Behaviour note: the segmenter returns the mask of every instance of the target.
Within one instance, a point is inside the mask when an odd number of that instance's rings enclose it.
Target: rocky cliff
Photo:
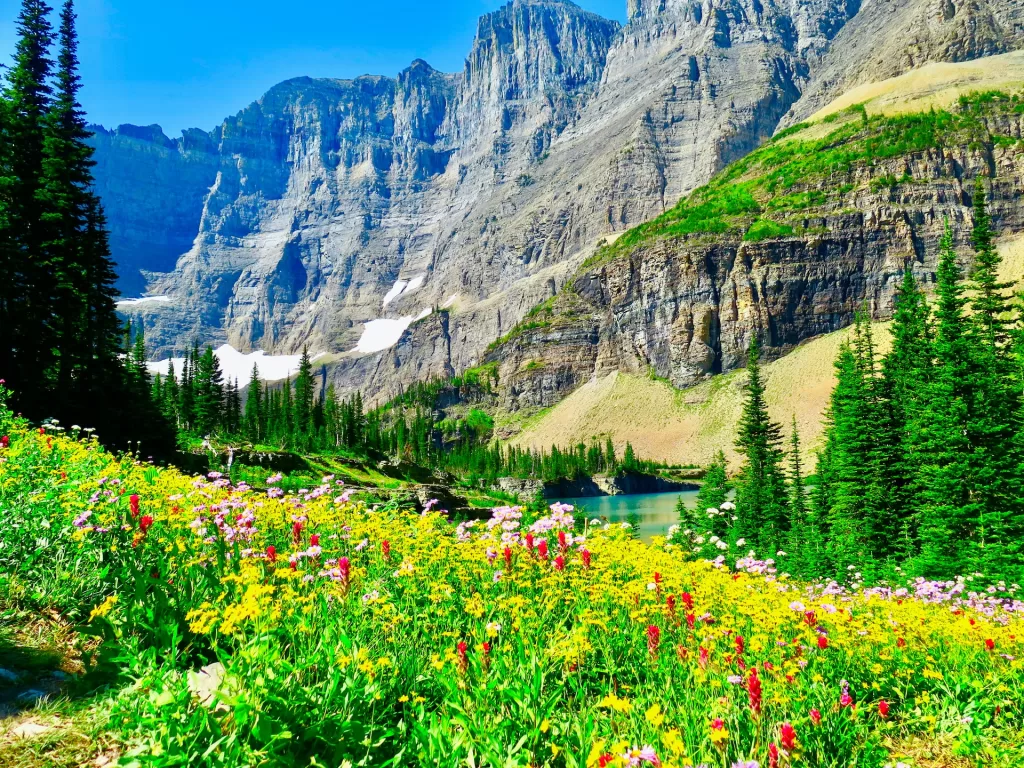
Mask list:
[[[880,60],[898,70],[930,60],[953,60],[1018,46],[1024,34],[1016,0],[911,0],[764,2],[757,0],[629,0],[629,22],[623,28],[561,0],[518,0],[482,18],[463,72],[449,76],[418,61],[394,79],[368,76],[349,81],[301,79],[281,84],[209,135],[196,131],[173,143],[154,131],[149,141],[127,127],[97,137],[101,191],[110,211],[122,272],[146,269],[147,291],[170,299],[124,307],[144,320],[155,356],[181,350],[192,338],[278,353],[309,347],[333,354],[330,375],[340,389],[386,395],[416,377],[459,371],[478,363],[489,343],[511,330],[537,304],[555,295],[600,244],[667,210],[719,170],[767,141],[782,121],[794,122],[802,113],[805,93],[818,100],[872,73]],[[672,319],[674,348],[687,350],[662,367],[680,383],[730,363],[732,350],[707,363],[701,339],[718,334],[713,317],[696,314],[692,332]],[[700,295],[709,281],[670,245],[637,269],[665,269],[675,290]],[[368,354],[351,352],[382,318],[403,333],[391,348]],[[600,337],[602,327],[583,324],[566,332]],[[173,270],[166,271],[169,254],[186,243]],[[449,309],[416,323],[413,319],[431,307]],[[159,171],[148,171],[150,156],[168,159]],[[142,176],[168,180],[151,192]],[[822,255],[820,271],[844,268]],[[817,324],[821,329],[844,322],[849,313]],[[151,262],[137,243],[156,244]],[[643,353],[665,343],[638,341]],[[574,293],[592,303],[596,289]],[[911,53],[890,56],[897,42]],[[152,211],[174,220],[167,226]]]
[[[826,125],[814,125],[774,141],[733,166],[672,211],[633,232],[600,253],[569,282],[556,299],[542,306],[490,351],[484,360],[498,364],[502,406],[511,411],[549,407],[587,381],[617,371],[655,376],[686,388],[716,373],[741,367],[751,340],[758,338],[769,358],[781,356],[806,339],[846,327],[860,309],[881,320],[891,316],[895,288],[908,267],[926,287],[933,282],[939,241],[948,222],[967,266],[970,260],[971,197],[975,178],[986,177],[995,224],[1003,234],[1024,232],[1024,96],[1011,98],[979,98],[951,111],[894,117],[870,116],[855,110]]]

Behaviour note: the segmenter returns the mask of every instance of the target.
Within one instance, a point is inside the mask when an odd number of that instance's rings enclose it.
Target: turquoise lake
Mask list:
[[[559,499],[565,503],[571,504],[578,510],[574,514],[578,517],[585,515],[588,520],[598,517],[613,523],[639,520],[639,534],[642,540],[649,541],[653,536],[666,534],[669,527],[679,521],[675,509],[677,501],[681,496],[689,508],[693,508],[696,504],[697,490],[678,492],[574,498]]]

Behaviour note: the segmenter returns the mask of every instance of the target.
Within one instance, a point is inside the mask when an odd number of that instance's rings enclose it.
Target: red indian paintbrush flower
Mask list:
[[[666,611],[670,619],[675,619],[676,613],[676,599],[674,595],[669,594],[666,598]]]
[[[701,646],[699,649],[699,665],[703,668],[707,668],[709,661],[709,652],[707,648]]]
[[[149,515],[145,515],[141,517],[140,522],[139,529],[142,534],[146,534],[149,528],[153,525],[154,521],[153,516]]]
[[[387,561],[390,557],[391,546],[389,540],[383,540],[381,544],[381,549],[382,555]]]
[[[897,647],[899,648],[903,648],[907,646],[906,640],[902,637],[898,637],[897,640]]]
[[[532,533],[528,532],[525,537],[526,542],[526,546],[528,551],[532,552],[534,548],[534,537]]]
[[[769,755],[769,768],[778,768],[779,764],[779,747],[774,743],[770,744],[768,749]]]
[[[745,644],[744,639],[742,635],[737,635],[735,638],[735,646],[737,654],[743,654],[745,649]]]
[[[567,549],[568,545],[566,535],[564,531],[558,531],[558,540],[560,548],[563,552]]]
[[[878,710],[879,714],[883,719],[887,717],[889,713],[890,709],[889,703],[885,700],[880,700],[878,703]]]
[[[755,715],[760,715],[762,708],[762,686],[758,675],[757,668],[752,667],[747,679],[747,689],[749,702],[751,709]]]
[[[584,568],[590,569],[591,561],[591,554],[589,550],[585,549],[581,551],[581,557]]]
[[[647,629],[647,644],[649,654],[653,657],[657,655],[660,642],[660,628],[655,625],[649,625]]]
[[[992,651],[995,647],[995,643],[993,639],[990,638],[985,640],[985,646],[988,651]]]
[[[537,551],[539,556],[543,559],[547,559],[548,555],[548,548],[546,540],[541,540],[537,546]]]
[[[302,523],[296,520],[292,527],[292,531],[293,539],[297,546],[301,541],[301,536],[303,528]]]
[[[780,729],[780,741],[784,749],[791,752],[796,748],[796,733],[794,728],[789,722],[781,724]]]
[[[689,629],[692,630],[694,629],[696,620],[696,616],[692,613],[686,614],[686,621]]]
[[[815,626],[817,622],[816,615],[813,610],[805,611],[805,622],[810,626]]]
[[[7,449],[10,445],[10,440],[9,436],[5,435],[0,438],[0,448]]]
[[[504,549],[503,553],[506,569],[510,569],[512,564],[512,551],[510,547],[506,546]]]
[[[817,726],[821,724],[822,719],[822,715],[819,709],[812,708],[810,711],[810,719],[813,725]]]
[[[132,494],[129,498],[130,507],[132,519],[138,517],[140,509],[139,510],[140,498],[138,494]]]
[[[558,555],[555,559],[554,566],[557,571],[564,571],[565,565],[565,560],[562,555]]]
[[[817,645],[820,650],[824,650],[828,648],[828,638],[822,635],[818,637]]]
[[[350,571],[351,569],[349,557],[341,557],[338,562],[338,568],[341,579],[347,587],[350,577]]]
[[[266,555],[269,562],[274,563],[276,560],[276,549],[273,545],[269,545],[266,549]]]
[[[694,603],[692,595],[688,592],[683,592],[681,596],[684,605],[689,612],[693,610]]]
[[[460,641],[457,645],[458,660],[460,672],[464,674],[468,668],[468,644],[464,641]]]
[[[310,546],[319,546],[320,535],[315,533],[310,536]]]

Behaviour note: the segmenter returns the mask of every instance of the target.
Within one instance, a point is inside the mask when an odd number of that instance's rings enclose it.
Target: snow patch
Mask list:
[[[399,296],[405,289],[409,283],[404,280],[397,280],[389,291],[385,294],[382,306],[386,307],[388,303]]]
[[[120,300],[116,302],[117,306],[124,306],[135,305],[148,302],[154,302],[167,303],[171,301],[171,298],[167,296],[149,296],[147,297],[133,298]]]
[[[382,307],[386,307],[390,302],[402,295],[406,295],[416,290],[422,286],[425,280],[426,274],[412,277],[408,280],[398,279],[385,295],[383,300]]]
[[[455,303],[458,298],[458,294],[454,294],[448,298],[441,306],[441,308],[447,308],[451,306]]]
[[[365,322],[363,332],[359,341],[352,351],[360,353],[370,353],[382,351],[395,345],[409,326],[413,323],[430,315],[432,311],[428,306],[415,316],[406,316],[396,319],[377,319]]]
[[[263,351],[257,351],[247,354],[239,352],[229,345],[225,344],[214,350],[224,376],[225,380],[237,380],[242,384],[249,381],[254,363],[257,367],[260,379],[267,381],[271,381],[284,379],[297,372],[301,359],[301,355],[268,355]],[[146,364],[151,373],[159,373],[166,376],[172,362],[176,376],[180,377],[184,364],[184,358],[173,358],[156,362]],[[310,357],[314,360],[321,357],[323,352]]]

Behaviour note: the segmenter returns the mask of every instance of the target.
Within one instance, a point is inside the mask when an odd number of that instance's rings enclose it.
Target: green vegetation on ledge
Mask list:
[[[1024,113],[1024,100],[1020,95],[992,91],[962,96],[954,109],[890,116],[869,114],[858,104],[813,126],[803,123],[779,133],[768,143],[727,168],[662,215],[628,231],[612,244],[603,247],[580,267],[582,272],[609,262],[655,239],[703,235],[727,235],[753,242],[796,234],[802,222],[790,220],[810,211],[838,203],[853,190],[852,175],[858,167],[871,167],[877,162],[954,145],[967,145],[975,148],[1016,143],[1017,139],[991,133],[987,119],[1002,115]],[[869,182],[873,191],[917,181],[907,173],[899,178],[884,174]],[[822,136],[809,129],[835,123],[836,127]]]

